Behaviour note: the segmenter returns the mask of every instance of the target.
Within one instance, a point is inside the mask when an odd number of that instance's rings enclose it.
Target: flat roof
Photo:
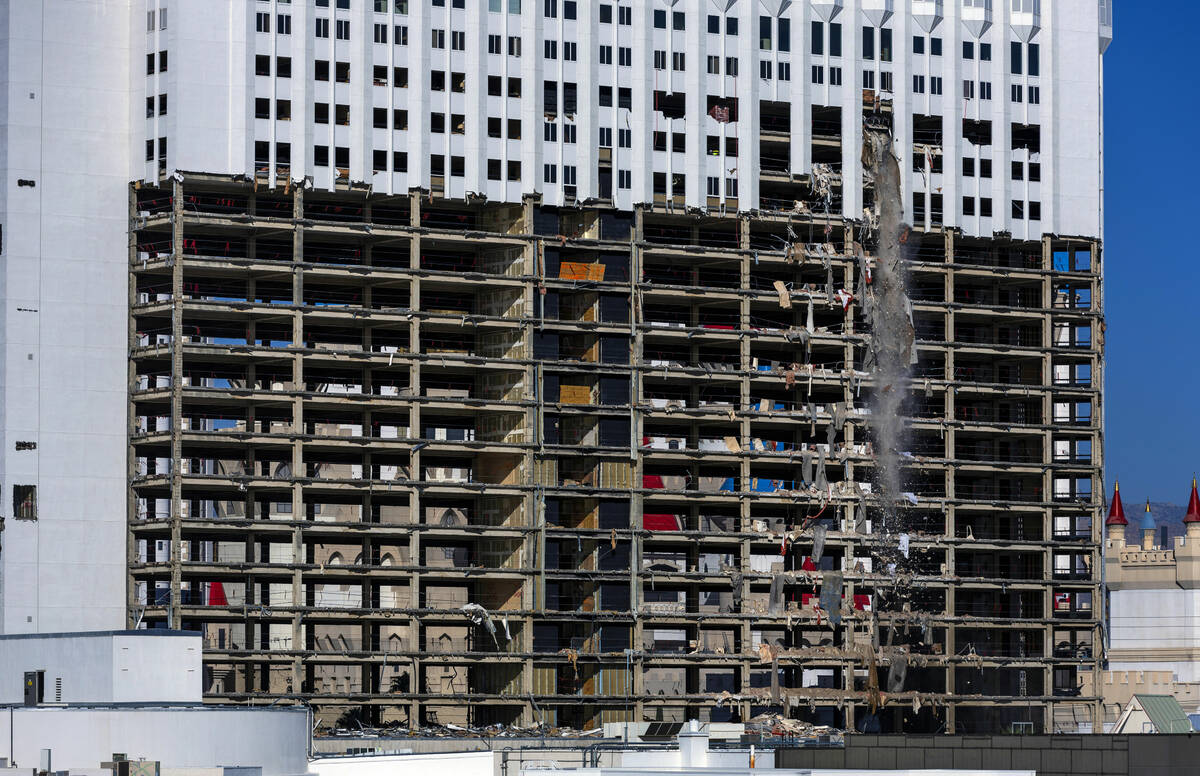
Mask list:
[[[74,704],[68,703],[44,703],[34,706],[27,706],[22,703],[10,703],[0,704],[1,709],[13,709],[19,712],[117,711],[211,712],[243,712],[308,713],[307,707],[300,705],[279,705],[273,706],[261,705],[209,704],[193,702],[172,703],[168,702],[130,702],[93,703],[87,702]]]
[[[202,636],[201,631],[158,629],[139,629],[137,630],[112,630],[68,632],[0,634],[0,640],[64,638],[130,636],[142,637],[147,636]]]

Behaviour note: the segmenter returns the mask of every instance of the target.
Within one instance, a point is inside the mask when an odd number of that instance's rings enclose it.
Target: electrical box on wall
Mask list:
[[[24,674],[24,706],[37,706],[43,701],[43,690],[44,672],[40,671],[26,671]]]

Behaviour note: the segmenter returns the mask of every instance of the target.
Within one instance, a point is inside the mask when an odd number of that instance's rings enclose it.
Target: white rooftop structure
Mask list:
[[[0,759],[26,768],[41,764],[44,750],[49,750],[53,770],[94,770],[117,754],[161,763],[164,776],[209,776],[179,769],[212,769],[221,765],[240,769],[237,776],[299,776],[306,773],[310,726],[308,710],[300,706],[264,708],[203,705],[201,697],[201,635],[176,631],[139,630],[84,633],[0,635]]]
[[[194,704],[202,702],[201,683],[201,648],[199,634],[164,630],[134,630],[51,634],[24,634],[0,636],[0,665],[6,668],[0,675],[0,703],[21,704],[25,702],[24,679],[28,673],[38,674],[42,691],[39,702],[71,705],[90,704],[145,703]]]

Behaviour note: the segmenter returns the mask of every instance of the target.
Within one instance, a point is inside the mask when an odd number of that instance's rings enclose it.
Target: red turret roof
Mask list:
[[[1197,486],[1196,479],[1194,476],[1193,480],[1191,493],[1187,512],[1183,520],[1184,523],[1200,522],[1200,496],[1197,492]]]
[[[1125,517],[1119,491],[1119,482],[1115,484],[1113,496],[1108,517],[1105,523],[1106,526],[1115,525],[1129,525]],[[1200,512],[1197,512],[1197,519],[1200,520]],[[1200,501],[1196,505],[1200,510]]]

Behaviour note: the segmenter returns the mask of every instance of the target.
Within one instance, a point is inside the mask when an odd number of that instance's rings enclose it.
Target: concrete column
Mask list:
[[[170,507],[170,596],[168,624],[170,628],[180,629],[182,620],[181,603],[182,551],[182,422],[183,386],[183,285],[184,223],[183,186],[181,178],[172,178],[172,249],[171,280],[172,315],[171,324],[171,450]]]
[[[153,582],[146,582],[146,602],[138,601],[135,579],[127,567],[138,559],[137,538],[133,531],[126,529],[126,628],[133,628],[139,613],[153,604]],[[140,430],[133,395],[139,385],[137,363],[132,358],[127,361],[127,440],[131,440]],[[127,308],[132,312],[138,300],[137,272],[130,270],[127,280]],[[126,497],[126,520],[129,527],[139,520],[136,495],[130,491]],[[137,474],[137,458],[133,445],[127,442],[126,449],[127,476],[130,482]],[[130,314],[127,320],[127,341],[130,352],[136,347],[139,339],[134,315]],[[131,229],[128,234],[128,259],[131,268],[136,266],[138,249],[136,232]],[[130,223],[134,223],[137,213],[137,186],[130,186],[127,211]],[[153,515],[147,514],[147,520]]]
[[[294,523],[292,534],[293,569],[292,574],[292,649],[297,651],[291,666],[292,692],[300,692],[304,673],[303,661],[298,652],[304,647],[305,637],[300,609],[307,603],[301,566],[306,560],[302,521],[306,511],[300,478],[304,477],[303,443],[299,438],[304,432],[304,404],[298,392],[292,400],[292,426],[295,437],[292,446],[291,474],[293,481],[291,486],[292,516]],[[302,265],[304,258],[304,187],[294,187],[293,192],[293,217],[292,304],[298,307],[304,303],[304,279]],[[292,314],[292,346],[296,351],[293,356],[292,373],[293,391],[303,391],[304,383],[303,357],[301,350],[304,346],[303,312],[296,308]]]

